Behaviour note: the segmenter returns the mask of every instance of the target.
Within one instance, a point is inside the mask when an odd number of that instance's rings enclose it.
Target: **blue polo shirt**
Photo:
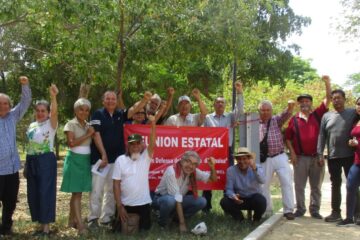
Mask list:
[[[95,131],[100,133],[105,150],[106,151],[109,163],[114,163],[117,157],[125,153],[124,136],[123,126],[127,118],[127,111],[119,110],[120,109],[115,110],[112,116],[109,113],[105,108],[101,108],[94,112],[94,114],[92,115],[90,124],[94,127]],[[93,140],[91,147],[91,164],[96,164],[97,160],[101,158],[101,156]]]

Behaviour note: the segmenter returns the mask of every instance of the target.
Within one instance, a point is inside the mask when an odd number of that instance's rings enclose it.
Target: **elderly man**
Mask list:
[[[95,164],[99,160],[101,160],[100,168],[109,165],[110,169],[105,177],[94,174],[92,176],[92,191],[90,195],[90,209],[88,219],[88,223],[89,227],[98,227],[98,218],[102,224],[109,224],[115,212],[115,205],[113,193],[113,180],[112,182],[113,166],[117,157],[125,153],[125,149],[123,135],[123,126],[127,118],[131,118],[134,113],[140,110],[138,106],[129,111],[124,111],[117,108],[118,101],[116,93],[112,91],[106,91],[103,96],[103,107],[93,113],[90,124],[94,127],[95,132],[91,146],[91,164]],[[144,103],[148,102],[151,96],[151,92],[145,92],[144,97],[141,101]]]
[[[126,222],[128,219],[128,213],[134,213],[138,214],[140,218],[139,223],[139,230],[148,230],[151,226],[151,221],[150,217],[151,213],[151,209],[150,205],[152,201],[150,197],[149,184],[148,176],[150,165],[153,155],[155,144],[155,125],[156,127],[155,117],[150,115],[149,120],[151,123],[151,129],[149,145],[145,148],[142,136],[138,134],[133,134],[128,137],[128,145],[126,154],[120,156],[116,159],[113,175],[114,194],[117,208],[121,222]]]
[[[249,148],[241,147],[233,155],[237,162],[237,164],[228,168],[227,171],[226,190],[226,194],[219,203],[226,214],[230,214],[235,220],[241,221],[245,218],[240,210],[254,210],[253,221],[254,223],[259,222],[266,208],[266,199],[261,193],[261,186],[264,182],[264,174],[261,166],[254,163],[254,154],[247,149]]]
[[[265,172],[265,182],[263,186],[263,192],[267,202],[267,215],[272,213],[272,203],[270,193],[270,186],[272,177],[275,171],[279,178],[281,187],[284,216],[289,220],[294,220],[294,216],[293,212],[294,206],[294,198],[292,182],[292,171],[289,165],[287,156],[284,152],[284,145],[281,130],[282,125],[291,117],[295,104],[291,99],[288,103],[288,107],[280,115],[273,116],[272,111],[272,102],[265,100],[259,104],[260,122],[259,128],[261,141],[266,141],[268,148],[268,150],[265,161],[261,164]]]
[[[19,78],[22,86],[22,93],[20,102],[15,107],[11,109],[12,106],[10,98],[7,94],[0,93],[0,169],[0,199],[2,202],[2,224],[0,228],[0,235],[10,235],[13,222],[12,220],[12,216],[16,207],[17,198],[19,187],[19,178],[20,160],[16,143],[16,125],[22,118],[26,112],[31,102],[31,91],[29,85],[29,81],[27,77],[23,76]]]
[[[318,137],[317,151],[319,159],[319,163],[322,167],[324,164],[324,159],[323,152],[326,144],[328,151],[328,170],[330,175],[331,185],[331,201],[332,213],[324,219],[327,222],[336,222],[341,221],[341,211],[340,207],[341,203],[341,198],[342,170],[343,168],[346,178],[353,163],[354,157],[354,151],[348,144],[350,137],[351,130],[353,126],[356,115],[356,113],[354,109],[345,108],[345,92],[339,89],[331,91],[331,99],[334,109],[334,111],[329,112],[324,115],[321,121],[319,139]],[[357,211],[356,215],[358,215],[359,208],[357,207]]]
[[[197,181],[208,182],[215,182],[217,178],[215,167],[215,159],[211,157],[208,160],[208,164],[210,168],[210,174],[197,168],[201,160],[198,154],[194,151],[187,151],[176,164],[168,167],[165,171],[158,186],[155,191],[155,196],[153,202],[153,207],[159,210],[159,215],[158,222],[161,227],[166,227],[168,221],[176,211],[179,222],[179,228],[181,233],[187,231],[185,220],[186,218],[191,216],[206,206],[206,199],[197,195]],[[191,186],[193,193],[192,195],[186,195],[189,189],[189,186]]]
[[[165,123],[165,125],[176,126],[201,126],[203,123],[208,112],[208,111],[205,105],[201,99],[200,92],[199,90],[195,88],[192,92],[193,97],[195,98],[199,105],[200,110],[200,114],[194,114],[190,113],[192,107],[190,98],[186,95],[179,97],[178,102],[178,109],[179,113],[174,115],[170,116]]]
[[[291,160],[294,170],[295,193],[297,209],[295,213],[295,217],[300,217],[304,215],[306,211],[305,200],[305,188],[308,177],[311,189],[309,212],[313,218],[322,219],[322,217],[319,212],[321,201],[321,187],[324,175],[324,167],[318,165],[317,153],[316,149],[318,138],[321,118],[328,110],[331,99],[331,93],[330,78],[327,76],[323,76],[322,79],[325,83],[326,93],[326,97],[322,102],[319,107],[312,111],[312,96],[307,94],[298,95],[297,101],[300,108],[300,112],[290,119],[288,127],[285,134],[286,144],[290,152]]]
[[[232,128],[236,125],[236,121],[238,121],[240,114],[243,114],[244,110],[244,102],[242,92],[242,83],[239,81],[235,82],[236,96],[236,102],[235,109],[231,112],[225,113],[226,102],[223,97],[219,97],[215,98],[213,106],[215,111],[213,113],[206,115],[206,118],[204,124],[205,127],[224,127],[228,128],[229,138],[229,143],[228,156],[229,166],[235,165],[232,156],[233,134]],[[207,201],[207,206],[202,210],[205,212],[209,212],[212,208],[211,202],[212,196],[212,191],[203,191],[203,197],[205,197]]]

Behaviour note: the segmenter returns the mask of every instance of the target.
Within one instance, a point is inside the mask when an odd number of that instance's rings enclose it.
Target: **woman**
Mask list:
[[[356,109],[357,117],[353,128],[351,134],[352,139],[349,140],[349,145],[355,149],[354,162],[349,171],[347,178],[347,182],[346,186],[347,188],[346,203],[346,218],[337,224],[339,226],[346,226],[354,224],[354,214],[357,201],[358,190],[360,185],[360,97],[356,101]]]
[[[58,90],[56,86],[52,84],[50,88],[51,104],[51,108],[48,102],[44,100],[37,102],[35,106],[35,122],[31,123],[27,131],[27,135],[29,142],[27,149],[26,164],[25,170],[27,181],[27,194],[31,217],[33,222],[39,222],[41,225],[39,230],[34,233],[34,235],[49,235],[49,223],[55,222],[56,198],[56,188],[57,166],[56,158],[53,152],[54,139],[58,123],[57,102],[56,97],[58,93]]]
[[[91,192],[91,184],[90,147],[91,139],[95,131],[89,124],[87,121],[91,107],[91,103],[87,99],[81,98],[74,103],[75,118],[71,120],[65,125],[64,130],[67,140],[67,144],[69,148],[64,162],[63,175],[63,181],[61,187],[61,191],[66,192],[72,192],[70,203],[69,226],[72,227],[77,228],[79,234],[83,234],[87,232],[85,225],[82,221],[81,212],[81,204],[82,192]]]

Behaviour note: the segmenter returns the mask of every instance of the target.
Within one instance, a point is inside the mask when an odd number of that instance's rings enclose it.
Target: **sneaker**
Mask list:
[[[317,219],[324,219],[322,218],[324,217],[317,212],[313,212],[315,213],[311,213],[311,217]]]
[[[88,221],[88,223],[87,224],[89,229],[95,229],[99,228],[99,225],[97,219],[95,219]]]
[[[303,217],[305,213],[298,210],[294,213],[295,218],[296,217]]]
[[[347,218],[343,220],[338,223],[337,226],[342,227],[347,227],[352,226],[354,225],[354,221],[351,219]]]
[[[325,217],[325,222],[337,222],[342,220],[341,214],[338,212],[332,211],[332,212],[329,216]]]
[[[287,212],[289,213],[284,213],[283,216],[288,220],[294,220],[295,219],[295,215],[291,212]]]

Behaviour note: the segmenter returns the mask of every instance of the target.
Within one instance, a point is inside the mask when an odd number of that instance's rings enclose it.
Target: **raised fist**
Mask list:
[[[19,80],[22,85],[25,85],[29,83],[29,81],[27,77],[25,76],[20,76]]]

